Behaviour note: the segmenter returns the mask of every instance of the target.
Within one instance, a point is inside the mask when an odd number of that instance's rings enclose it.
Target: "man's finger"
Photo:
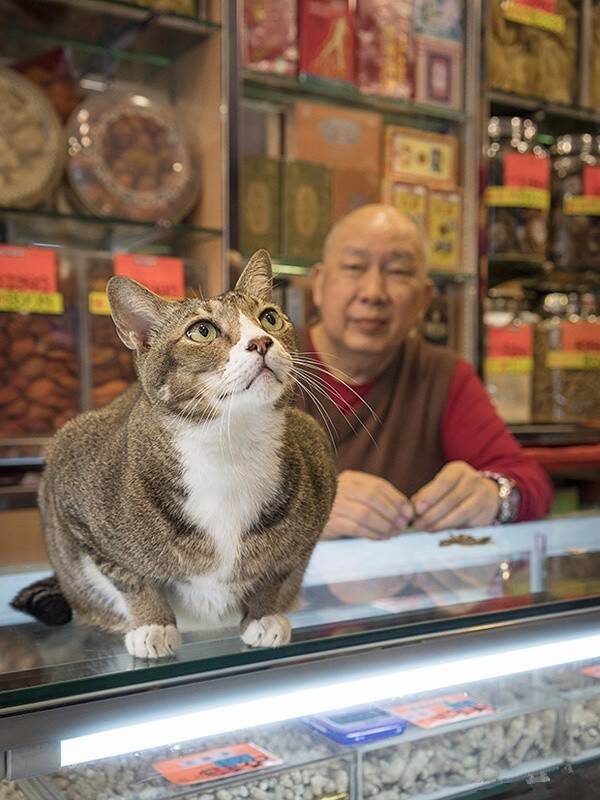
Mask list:
[[[439,531],[447,529],[469,526],[472,520],[476,517],[479,512],[480,504],[480,498],[474,495],[465,499],[451,511],[436,522],[432,527],[432,531]]]
[[[443,497],[451,491],[464,475],[463,471],[453,468],[453,465],[447,465],[435,476],[431,482],[427,484],[414,495],[411,499],[417,515],[422,515]]]
[[[391,522],[375,511],[361,503],[345,500],[335,505],[330,518],[333,525],[342,525],[352,532],[348,535],[357,536],[364,536],[371,535],[381,539],[391,534]]]
[[[463,477],[448,493],[443,496],[436,502],[431,505],[427,511],[418,517],[419,524],[424,528],[430,530],[434,530],[439,521],[451,512],[471,494],[471,483],[467,475]]]
[[[354,476],[340,484],[339,494],[340,498],[350,497],[364,504],[381,515],[391,523],[399,516],[407,519],[411,519],[412,509],[408,500],[388,482],[374,476],[368,476],[363,480]]]

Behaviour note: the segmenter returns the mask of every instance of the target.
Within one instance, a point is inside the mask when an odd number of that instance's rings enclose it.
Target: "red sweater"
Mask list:
[[[477,470],[486,470],[500,473],[514,480],[519,488],[522,500],[518,521],[538,519],[548,514],[553,496],[553,489],[547,474],[519,445],[497,413],[489,398],[484,386],[468,363],[458,360],[445,408],[442,424],[442,444],[447,461],[465,461]],[[330,392],[331,399],[342,410],[348,412],[348,406],[356,407],[372,387],[372,383],[352,386],[356,395],[329,375],[323,375]]]

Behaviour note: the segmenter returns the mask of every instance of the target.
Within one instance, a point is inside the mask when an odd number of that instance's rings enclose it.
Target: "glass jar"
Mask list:
[[[533,372],[533,324],[537,317],[525,309],[522,291],[518,288],[511,290],[499,288],[490,290],[484,314],[486,345],[486,354],[484,364],[485,383],[487,391],[499,414],[508,423],[531,423]]]
[[[543,299],[543,318],[536,327],[534,342],[534,379],[533,422],[584,422],[597,421],[600,415],[600,319],[597,314],[597,306],[595,294],[581,289],[574,291],[549,292]]]
[[[491,88],[543,98],[547,100],[569,104],[575,102],[577,89],[579,4],[571,0],[557,0],[555,19],[560,23],[553,31],[535,25],[535,8],[525,0],[518,0],[508,3],[503,0],[489,0],[489,23],[486,43],[488,79]]]
[[[552,255],[557,267],[575,270],[600,268],[600,138],[589,134],[560,136],[553,149],[552,170]]]
[[[39,282],[40,270],[33,271],[32,261],[44,256],[44,248],[24,248],[1,245],[0,259],[10,264],[11,285],[4,286],[2,307],[9,310],[0,311],[0,438],[12,438],[49,436],[81,410],[80,393],[80,375],[78,359],[78,319],[76,279],[69,261],[64,256],[56,266],[56,279],[50,279],[51,286],[45,287]],[[52,262],[55,253],[49,253]]]
[[[530,120],[517,117],[492,117],[488,124],[489,143],[487,152],[488,160],[488,187],[486,195],[488,210],[488,255],[490,260],[541,264],[546,256],[548,237],[550,170],[550,161],[548,149],[537,141],[537,126]]]

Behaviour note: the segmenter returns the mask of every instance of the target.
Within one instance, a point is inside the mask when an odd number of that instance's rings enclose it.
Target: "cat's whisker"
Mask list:
[[[301,390],[305,392],[315,404],[322,418],[326,428],[334,450],[337,455],[337,447],[335,439],[335,427],[331,418],[323,404],[307,386],[305,386],[298,376],[295,376],[297,383]]]

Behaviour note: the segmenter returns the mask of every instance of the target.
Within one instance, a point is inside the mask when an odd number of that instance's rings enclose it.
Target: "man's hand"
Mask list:
[[[467,463],[460,461],[447,463],[432,481],[417,492],[411,499],[416,515],[415,524],[429,531],[440,531],[444,529],[462,527],[474,527],[492,524],[497,516],[499,501],[497,484],[490,479],[482,477]]]
[[[346,537],[362,537],[379,540],[390,538],[402,532],[410,523],[414,515],[412,507],[407,498],[385,479],[363,472],[346,470],[339,475],[337,494],[329,520],[322,536],[325,540]]]

